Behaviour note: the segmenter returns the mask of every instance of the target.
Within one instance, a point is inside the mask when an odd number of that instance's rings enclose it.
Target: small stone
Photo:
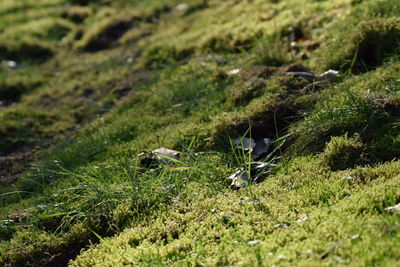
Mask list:
[[[181,152],[169,149],[163,148],[158,148],[160,149],[153,150],[152,153],[157,156],[161,158],[169,158],[178,159],[179,157]]]
[[[274,225],[274,228],[282,228],[286,229],[290,227],[290,225],[286,223],[281,223]]]
[[[286,256],[282,254],[279,254],[277,257],[277,259],[284,260],[282,259],[286,259]]]
[[[355,234],[351,236],[350,239],[353,240],[357,239],[361,236],[359,234]]]
[[[309,249],[309,250],[302,251],[299,253],[309,255],[313,254],[313,250]]]
[[[296,222],[303,222],[308,220],[309,219],[306,215],[305,217],[297,219]]]
[[[16,61],[10,60],[5,60],[1,62],[3,63],[2,64],[14,70],[15,69],[19,66],[18,65]]]
[[[351,180],[354,179],[350,176],[342,176],[342,179],[347,180]]]
[[[333,70],[329,70],[316,77],[316,80],[322,82],[333,82],[337,80],[339,76],[339,71]]]
[[[393,214],[399,214],[400,216],[400,203],[398,204],[384,209],[387,211]]]
[[[184,10],[188,9],[189,5],[188,7],[188,4],[184,3],[180,3],[182,4],[178,4],[176,7],[176,10],[180,11],[184,11]]]
[[[231,76],[235,75],[239,73],[240,73],[241,69],[233,69],[228,71],[227,70],[226,75]]]
[[[248,242],[248,245],[255,245],[263,243],[261,240],[252,240]]]

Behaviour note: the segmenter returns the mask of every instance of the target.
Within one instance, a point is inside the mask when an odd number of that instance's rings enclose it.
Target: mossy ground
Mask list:
[[[125,1],[84,1],[60,0],[22,1],[0,0],[0,11],[0,126],[0,206],[0,264],[7,266],[75,266],[234,265],[249,266],[292,265],[315,266],[336,264],[394,266],[400,261],[400,216],[389,213],[384,209],[400,202],[400,104],[399,93],[400,5],[397,0],[300,0],[271,1],[255,0],[196,0],[185,3],[173,0]],[[273,138],[276,151],[264,160],[273,159],[277,165],[263,182],[234,191],[227,179],[236,169],[249,163],[249,157],[232,149],[230,139],[244,136]],[[149,170],[141,166],[137,155],[144,150],[149,151],[161,147],[183,151],[182,157],[172,165]],[[309,68],[319,74],[333,67],[341,72],[339,79],[333,83],[313,82],[284,74]]]

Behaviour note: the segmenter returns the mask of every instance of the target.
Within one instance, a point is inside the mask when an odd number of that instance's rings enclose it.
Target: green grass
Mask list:
[[[90,266],[225,265],[258,266],[285,265],[316,266],[342,264],[358,266],[395,266],[399,260],[399,215],[389,213],[384,209],[400,202],[399,178],[400,134],[399,69],[399,5],[396,0],[272,1],[192,1],[183,7],[180,1],[12,1],[0,0],[0,60],[15,60],[19,66],[15,69],[0,65],[0,98],[6,105],[0,106],[0,164],[2,179],[9,179],[18,168],[18,179],[12,184],[2,183],[0,190],[0,264],[7,266]],[[230,139],[244,137],[273,138],[273,152],[262,159],[278,165],[263,175],[264,181],[238,190],[231,189],[228,178],[238,168],[250,166],[252,159],[243,151],[236,151]],[[171,164],[152,169],[141,165],[137,154],[162,147],[182,151],[182,156]],[[312,68],[317,75],[331,68],[339,69],[341,77],[334,83],[313,82],[285,75],[285,72]]]

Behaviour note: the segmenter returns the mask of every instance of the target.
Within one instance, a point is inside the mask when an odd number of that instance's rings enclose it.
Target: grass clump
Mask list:
[[[283,32],[278,31],[271,34],[261,38],[257,38],[257,44],[255,50],[255,57],[252,61],[256,64],[271,66],[281,66],[290,63],[292,59],[290,55],[289,50],[288,41]]]
[[[372,67],[382,64],[385,58],[397,54],[400,48],[400,19],[394,19],[378,20],[380,19],[364,22],[359,24],[358,32],[353,41],[356,47],[354,54],[356,58],[356,64],[360,65],[364,65]]]
[[[362,139],[369,140],[379,136],[384,130],[381,128],[394,127],[388,123],[392,118],[376,103],[372,97],[368,97],[356,94],[350,91],[345,91],[335,95],[329,100],[323,103],[318,104],[316,108],[302,121],[292,129],[292,134],[298,138],[297,142],[302,147],[312,147],[318,150],[330,139],[330,136],[338,136],[346,134],[360,133]]]
[[[326,68],[331,68],[340,69],[344,71],[350,70],[354,73],[359,73],[371,70],[382,64],[386,59],[396,55],[399,49],[399,21],[397,17],[400,13],[400,9],[398,2],[390,0],[384,0],[380,1],[364,1],[359,4],[347,15],[336,23],[331,25],[335,34],[330,36],[323,48],[318,52],[324,61],[322,64]],[[358,26],[350,30],[347,26],[352,23]],[[340,34],[345,31],[348,34]]]
[[[363,155],[365,148],[357,135],[350,138],[346,135],[337,137],[332,137],[330,141],[328,142],[324,151],[322,154],[322,158],[333,171],[340,170],[344,170],[350,168],[354,168],[355,166],[363,163],[362,160],[365,160],[366,155]]]

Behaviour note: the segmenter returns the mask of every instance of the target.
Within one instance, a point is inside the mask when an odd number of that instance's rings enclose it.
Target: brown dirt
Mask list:
[[[15,182],[19,176],[29,168],[29,163],[32,159],[33,155],[34,155],[38,148],[33,146],[23,146],[16,149],[10,153],[3,157],[0,157],[0,186],[7,186]]]

